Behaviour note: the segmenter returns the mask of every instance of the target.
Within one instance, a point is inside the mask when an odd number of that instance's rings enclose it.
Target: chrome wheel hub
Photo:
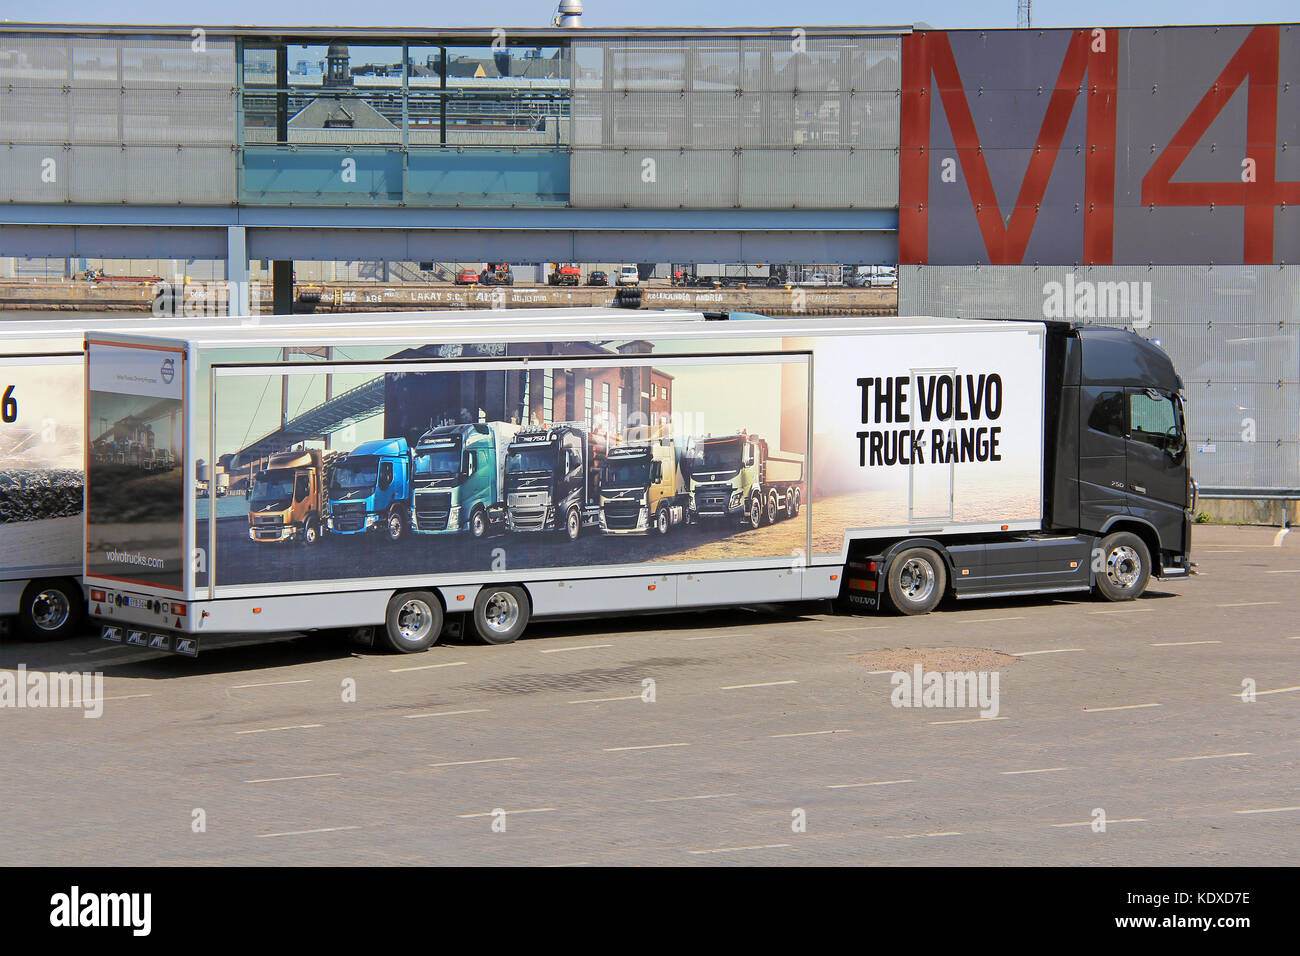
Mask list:
[[[507,592],[495,592],[486,603],[483,614],[484,622],[488,628],[497,633],[505,633],[511,630],[519,619],[520,611],[517,599],[511,594]]]
[[[1107,557],[1106,568],[1106,574],[1111,583],[1121,589],[1130,589],[1136,584],[1140,576],[1141,568],[1141,562],[1136,550],[1128,546],[1120,546],[1111,550]]]
[[[935,588],[935,578],[933,569],[929,563],[917,558],[911,558],[904,563],[900,573],[900,587],[904,596],[910,601],[920,603],[929,598]]]

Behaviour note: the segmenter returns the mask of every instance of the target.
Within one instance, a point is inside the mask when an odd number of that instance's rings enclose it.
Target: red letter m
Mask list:
[[[936,91],[946,114],[987,254],[991,264],[1021,264],[1065,133],[1087,73],[1086,154],[1085,162],[1083,260],[1093,265],[1112,262],[1115,171],[1117,48],[1117,30],[1076,30],[1071,38],[1013,209],[1006,215],[999,205],[948,36],[941,32],[912,34],[903,39],[900,188],[900,262],[922,264],[928,262],[929,237],[930,129]]]

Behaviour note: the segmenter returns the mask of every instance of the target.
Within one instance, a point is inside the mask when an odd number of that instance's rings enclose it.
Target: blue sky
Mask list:
[[[56,6],[20,8],[12,3],[4,13],[13,20],[41,20],[57,18],[59,22],[115,23],[301,25],[331,24],[354,25],[529,27],[546,26],[555,9],[555,0],[499,0],[490,4],[437,5],[406,0],[380,5],[361,4],[353,0],[281,0],[273,5],[260,0],[227,0],[223,2],[177,5],[174,0],[136,0],[127,9],[88,0],[65,0]],[[890,24],[925,22],[936,27],[1015,27],[1017,0],[931,0],[916,4],[822,0],[799,4],[769,0],[751,0],[743,5],[695,0],[584,0],[587,26]],[[1295,0],[1241,0],[1228,6],[1221,0],[1093,0],[1089,3],[1034,0],[1032,24],[1036,27],[1105,25],[1109,26],[1300,21],[1300,3]]]

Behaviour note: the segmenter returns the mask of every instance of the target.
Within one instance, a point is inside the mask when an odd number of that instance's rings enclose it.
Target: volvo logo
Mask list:
[[[174,378],[175,372],[175,364],[174,359],[169,357],[163,360],[160,370],[160,376],[164,384],[171,384]]]

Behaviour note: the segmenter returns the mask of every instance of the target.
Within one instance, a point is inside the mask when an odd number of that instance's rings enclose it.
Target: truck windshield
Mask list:
[[[628,460],[607,462],[604,478],[604,487],[608,489],[644,487],[648,482],[648,458],[633,458]]]
[[[521,449],[511,449],[507,455],[506,470],[507,474],[519,474],[533,472],[550,472],[553,456],[551,445],[538,447],[532,447]]]
[[[460,453],[456,447],[443,448],[425,451],[419,454],[415,461],[415,473],[417,478],[430,479],[443,479],[456,477],[459,472],[460,464]]]
[[[254,478],[249,497],[250,507],[255,509],[276,506],[284,507],[292,500],[294,488],[294,471],[290,469],[275,469],[262,472]]]
[[[374,456],[354,456],[334,466],[331,479],[331,491],[344,495],[361,490],[370,491],[377,486],[378,459]]]
[[[739,438],[704,442],[698,445],[696,451],[695,470],[704,472],[723,471],[738,471],[741,465],[741,442]]]

